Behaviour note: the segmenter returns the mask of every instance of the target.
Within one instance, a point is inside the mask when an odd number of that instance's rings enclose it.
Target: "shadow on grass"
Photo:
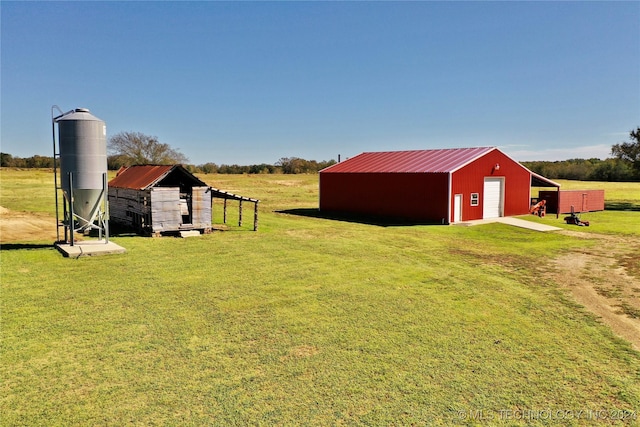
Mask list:
[[[276,213],[307,217],[313,218],[372,225],[383,227],[404,226],[431,225],[441,225],[441,222],[431,221],[422,221],[398,218],[387,218],[383,217],[359,214],[336,212],[325,212],[315,208],[295,208],[297,209],[277,210]]]
[[[640,204],[631,202],[605,202],[605,210],[624,211],[640,211]]]
[[[9,243],[5,244],[0,244],[0,251],[11,250],[33,250],[46,249],[50,249],[54,248],[54,244],[45,244],[15,243]]]

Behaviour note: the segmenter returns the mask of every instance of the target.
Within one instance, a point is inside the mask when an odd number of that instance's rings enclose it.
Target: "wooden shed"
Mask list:
[[[115,178],[108,183],[109,212],[111,221],[130,227],[145,234],[156,234],[192,230],[198,230],[204,234],[212,231],[212,208],[210,187],[180,165],[138,165],[121,169]]]
[[[548,213],[564,214],[574,212],[583,212],[602,211],[605,207],[604,202],[605,190],[564,190],[560,191],[539,191],[539,200],[546,200],[546,208]]]
[[[528,214],[531,206],[531,186],[559,188],[559,184],[536,174],[494,147],[477,147],[472,148],[376,152],[366,152],[320,171],[320,210],[324,212],[335,212],[403,219],[420,222],[434,222],[447,224],[471,220]]]

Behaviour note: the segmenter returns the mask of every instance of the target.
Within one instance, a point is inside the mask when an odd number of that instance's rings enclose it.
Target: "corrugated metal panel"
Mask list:
[[[320,174],[320,211],[337,212],[432,222],[447,222],[448,174],[434,174],[362,173],[347,173],[343,174]]]
[[[137,165],[129,167],[120,173],[108,183],[109,187],[127,188],[140,190],[148,187],[158,181],[172,170],[176,165]]]
[[[384,152],[366,152],[322,170],[321,173],[446,173],[451,172],[461,167],[495,149],[494,147],[477,147],[473,148],[443,149],[431,150],[392,151]]]

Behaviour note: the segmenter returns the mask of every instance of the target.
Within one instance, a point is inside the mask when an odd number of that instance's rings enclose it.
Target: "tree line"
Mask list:
[[[277,174],[281,173],[288,174],[301,174],[316,173],[321,170],[336,163],[335,160],[324,161],[308,160],[296,157],[290,157],[286,158],[282,158],[274,164],[268,164],[240,165],[234,164],[232,165],[209,163],[197,166],[191,165],[184,166],[192,173],[203,173],[207,174],[211,173],[228,174]]]
[[[562,179],[586,181],[595,181],[626,182],[640,180],[640,176],[636,174],[630,162],[625,161],[615,158],[611,158],[604,160],[594,158],[590,159],[573,159],[561,161],[539,161],[521,162],[521,164],[536,173],[550,179]]]
[[[107,167],[111,170],[117,170],[123,167],[140,164],[182,164],[193,173],[248,174],[271,174],[280,173],[289,174],[316,173],[320,170],[336,163],[335,160],[323,161],[308,160],[296,157],[282,157],[274,164],[232,165],[209,163],[198,165],[187,164],[188,160],[182,153],[166,144],[160,143],[157,137],[135,132],[122,132],[110,137],[108,145]],[[629,132],[629,141],[615,144],[611,148],[612,157],[605,160],[595,158],[589,159],[573,159],[561,161],[540,161],[522,162],[523,165],[534,172],[551,179],[559,179],[605,181],[640,181],[640,126]],[[0,166],[5,167],[30,168],[54,168],[54,158],[38,155],[27,158],[14,157],[10,154],[0,153]]]
[[[182,164],[192,173],[217,174],[299,174],[316,173],[320,170],[336,163],[335,160],[324,161],[308,160],[296,157],[291,157],[287,158],[282,158],[274,164],[265,164],[267,163],[248,165],[206,163],[198,165],[188,164]],[[35,155],[27,158],[15,157],[10,154],[4,153],[0,153],[0,167],[23,168],[48,168],[50,169],[54,167],[54,158],[45,156]],[[107,166],[108,170],[118,170],[124,166],[130,166],[132,163],[123,160],[121,156],[117,155],[107,156]],[[142,164],[168,164],[158,162],[145,162]],[[169,162],[169,164],[180,163],[178,162]],[[59,168],[59,161],[55,165]]]
[[[639,180],[630,162],[614,158],[604,160],[593,158],[591,159],[573,159],[561,161],[538,161],[520,162],[526,167],[536,173],[551,179],[561,179],[591,181],[617,181],[621,182]],[[216,174],[288,174],[315,173],[322,169],[335,164],[335,160],[324,161],[308,160],[296,157],[282,158],[274,164],[265,163],[249,165],[207,163],[198,165],[184,164],[185,168],[193,173]],[[54,168],[54,157],[36,155],[26,158],[16,157],[6,153],[0,153],[0,166],[18,168]],[[131,165],[116,154],[107,157],[107,166],[109,170],[118,170],[123,166]],[[146,162],[150,164],[159,164],[152,162]]]
[[[31,157],[25,158],[15,157],[10,154],[4,153],[0,153],[0,167],[27,168],[54,168],[54,158],[45,156],[35,155]]]

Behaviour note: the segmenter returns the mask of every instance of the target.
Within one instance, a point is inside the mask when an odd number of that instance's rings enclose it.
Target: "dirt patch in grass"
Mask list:
[[[579,247],[556,258],[553,263],[555,270],[548,273],[551,279],[569,290],[577,302],[595,314],[619,336],[631,342],[635,349],[640,350],[640,279],[638,275],[640,259],[640,241],[634,238],[594,234],[572,231],[561,231],[561,233],[582,239],[597,239],[596,244],[588,247]]]
[[[56,230],[56,219],[46,214],[38,214],[31,212],[19,212],[10,210],[0,206],[0,244],[23,241],[30,241],[45,240],[53,242],[57,239]]]
[[[297,186],[298,184],[298,182],[297,181],[289,180],[275,180],[271,182],[275,184],[291,187],[292,186]]]

